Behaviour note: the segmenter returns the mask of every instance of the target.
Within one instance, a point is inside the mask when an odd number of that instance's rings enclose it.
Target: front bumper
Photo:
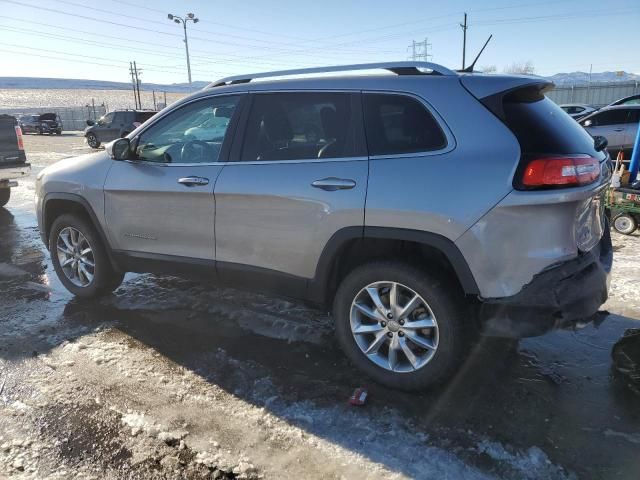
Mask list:
[[[577,258],[547,269],[537,275],[518,294],[508,297],[483,300],[478,314],[482,333],[487,335],[517,338],[537,336],[558,328],[574,328],[593,321],[601,305],[607,301],[613,255],[608,221],[604,233],[598,245],[588,252],[580,254]]]
[[[5,165],[0,164],[0,182],[21,178],[27,176],[30,172],[31,168],[30,164],[26,163],[20,163],[22,164],[3,166]]]

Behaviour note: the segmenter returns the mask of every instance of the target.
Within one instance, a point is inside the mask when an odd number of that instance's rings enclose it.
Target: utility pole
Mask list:
[[[157,110],[156,97],[155,90],[152,91],[153,96],[153,100],[154,110]]]
[[[590,104],[591,102],[591,91],[592,71],[592,64],[590,64],[590,68],[588,81],[587,98],[587,102],[585,103]]]
[[[465,11],[464,16],[464,23],[459,25],[463,31],[463,42],[462,63],[462,68],[464,71],[466,60],[465,58],[466,54],[466,35],[468,26],[467,25],[467,14]]]
[[[140,83],[139,76],[142,72],[142,70],[138,70],[137,67],[135,60],[133,63],[135,75],[136,83],[137,94],[138,104],[139,108],[142,109],[142,106],[140,92]]]
[[[189,87],[191,91],[192,83],[190,61],[188,44],[187,29],[187,23],[191,20],[194,24],[199,22],[199,19],[195,17],[194,13],[187,13],[184,18],[172,14],[168,14],[167,18],[173,21],[178,24],[182,23],[184,32],[184,40],[186,53]]]
[[[133,89],[134,103],[136,109],[138,109],[138,101],[136,95],[137,88],[136,87],[136,83],[134,69],[133,64],[134,63],[130,62],[130,71],[132,82]]]

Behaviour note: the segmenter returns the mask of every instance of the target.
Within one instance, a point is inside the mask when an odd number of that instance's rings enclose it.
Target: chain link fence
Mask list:
[[[563,85],[557,86],[551,91],[547,93],[548,97],[558,104],[566,104],[575,103],[592,105],[599,107],[607,105],[621,98],[637,94],[640,94],[640,82],[636,81],[620,82],[593,83],[590,85]]]

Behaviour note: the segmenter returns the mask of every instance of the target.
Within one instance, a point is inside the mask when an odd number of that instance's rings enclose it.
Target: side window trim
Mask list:
[[[229,156],[232,144],[235,143],[236,132],[239,121],[245,113],[248,100],[249,92],[245,91],[238,92],[230,92],[204,96],[195,98],[182,104],[178,107],[165,112],[161,116],[155,115],[149,124],[145,124],[144,129],[136,133],[135,137],[131,139],[132,149],[136,150],[141,136],[158,122],[178,109],[196,102],[231,96],[239,96],[236,112],[233,116],[229,125],[223,142],[218,160],[215,162],[181,163],[165,163],[140,160],[126,160],[127,162],[139,164],[159,166],[169,168],[183,166],[196,166],[219,165],[228,163]]]
[[[275,89],[272,90],[249,91],[240,116],[239,115],[233,142],[230,151],[228,163],[255,164],[304,163],[317,163],[351,161],[368,159],[364,129],[363,114],[360,90],[338,90],[308,89],[298,90],[287,89],[281,90]],[[343,93],[349,95],[352,112],[350,125],[352,134],[350,139],[353,143],[353,155],[348,157],[309,159],[277,160],[241,160],[242,150],[250,115],[256,96],[263,94],[285,94],[287,93]]]
[[[441,155],[450,152],[456,148],[457,143],[453,134],[446,122],[436,109],[424,98],[413,93],[404,91],[376,90],[362,90],[362,106],[363,128],[365,128],[364,124],[365,120],[364,115],[364,101],[367,94],[374,94],[395,95],[407,97],[418,101],[431,115],[441,129],[446,139],[446,145],[441,149],[399,154],[369,155],[369,160],[399,158],[424,157],[430,156]]]

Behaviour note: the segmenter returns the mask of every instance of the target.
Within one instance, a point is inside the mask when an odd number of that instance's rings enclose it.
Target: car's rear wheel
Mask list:
[[[349,358],[355,365],[376,381],[389,387],[407,390],[417,390],[432,386],[449,378],[464,358],[473,329],[464,325],[465,301],[456,289],[440,279],[405,264],[392,262],[375,262],[357,268],[344,279],[339,288],[334,303],[334,311],[338,341]]]
[[[614,217],[613,221],[613,225],[616,231],[622,234],[629,235],[633,233],[636,230],[638,225],[635,218],[631,215],[626,213],[621,213]]]
[[[90,133],[86,135],[87,143],[90,147],[95,149],[99,148],[100,144],[100,142],[96,135],[94,133]]]
[[[119,286],[123,279],[123,274],[115,271],[110,262],[103,244],[94,227],[83,217],[73,214],[66,214],[57,218],[53,223],[49,237],[49,249],[54,268],[59,279],[70,292],[79,297],[88,298],[99,296],[111,292]]]
[[[9,188],[0,188],[0,207],[3,207],[9,202],[11,194],[11,189]]]

